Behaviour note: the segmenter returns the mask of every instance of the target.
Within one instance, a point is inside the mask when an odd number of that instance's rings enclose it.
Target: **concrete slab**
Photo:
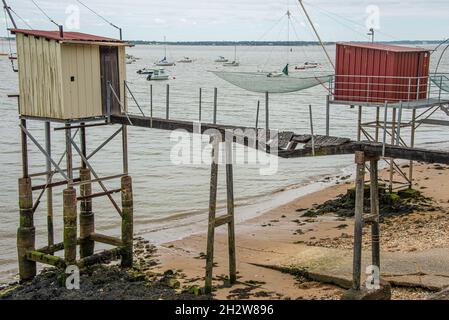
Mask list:
[[[419,252],[412,252],[408,253],[400,252],[393,253],[387,252],[381,254],[381,277],[394,285],[405,286],[420,287],[438,291],[443,289],[449,287],[449,249],[435,249]],[[346,250],[317,247],[310,247],[305,246],[298,246],[297,254],[287,258],[281,257],[267,261],[262,265],[286,271],[303,273],[312,279],[322,282],[335,284],[345,288],[350,288],[352,281],[352,263],[353,255],[352,251]],[[371,264],[370,252],[364,252],[362,263],[362,271]],[[362,275],[362,281],[364,281],[366,275]]]

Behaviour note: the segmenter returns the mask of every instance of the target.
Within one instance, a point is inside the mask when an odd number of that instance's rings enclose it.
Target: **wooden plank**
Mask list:
[[[430,125],[443,126],[449,126],[449,121],[444,120],[430,119],[426,119],[422,120],[416,121],[418,123]]]
[[[117,238],[105,235],[94,233],[92,233],[89,238],[94,241],[100,243],[106,244],[118,247],[121,247],[123,244],[122,240],[119,238]]]

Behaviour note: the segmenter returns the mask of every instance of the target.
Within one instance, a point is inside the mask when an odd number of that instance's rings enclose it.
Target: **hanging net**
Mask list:
[[[289,93],[303,90],[320,85],[327,86],[333,75],[302,77],[290,76],[280,73],[275,73],[257,72],[253,73],[249,72],[236,72],[212,71],[215,75],[228,82],[243,89],[254,92],[263,93]]]
[[[431,76],[431,81],[438,87],[442,90],[446,92],[449,92],[449,74],[436,74],[438,75]]]

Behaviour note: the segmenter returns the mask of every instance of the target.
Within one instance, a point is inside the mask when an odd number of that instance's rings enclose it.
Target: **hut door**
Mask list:
[[[109,81],[118,98],[120,98],[120,82],[119,75],[118,52],[118,47],[105,47],[101,46],[100,49],[101,74],[102,88],[103,113],[107,115],[107,85]],[[121,110],[120,105],[115,96],[111,91],[111,110],[112,114],[120,114]]]

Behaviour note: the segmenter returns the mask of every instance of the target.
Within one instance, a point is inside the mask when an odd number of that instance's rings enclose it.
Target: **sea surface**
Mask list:
[[[181,238],[190,234],[206,230],[210,172],[209,164],[176,164],[171,156],[178,142],[171,137],[171,132],[129,127],[129,171],[133,179],[136,235],[144,237],[157,244]],[[257,102],[264,106],[264,95],[247,92],[221,80],[209,71],[225,69],[213,61],[220,55],[233,59],[235,47],[209,46],[169,46],[167,55],[170,60],[178,60],[185,56],[192,58],[195,62],[165,68],[171,75],[170,81],[150,82],[136,72],[139,68],[150,67],[164,55],[163,47],[142,45],[130,48],[126,52],[140,59],[126,67],[129,85],[145,114],[150,115],[150,85],[153,85],[153,116],[165,117],[166,85],[170,84],[170,118],[198,121],[199,88],[202,88],[202,121],[212,122],[214,87],[218,88],[218,123],[255,126]],[[234,175],[238,225],[244,226],[245,220],[300,196],[323,188],[333,182],[324,182],[323,177],[352,175],[353,156],[330,157],[286,160],[278,159],[276,174],[266,176],[259,170],[267,165],[247,164],[236,164]],[[16,280],[17,269],[16,252],[16,234],[19,216],[18,210],[17,179],[21,176],[20,134],[16,99],[6,96],[18,93],[18,79],[6,57],[0,57],[0,177],[0,284]],[[304,91],[290,94],[274,94],[270,96],[270,128],[310,134],[309,105],[313,107],[313,123],[316,134],[325,134],[325,98],[328,93],[324,87],[319,86]],[[281,71],[288,60],[292,66],[308,61],[321,63],[324,67],[306,74],[325,73],[330,69],[322,50],[318,46],[293,47],[289,54],[286,47],[237,47],[237,57],[241,64],[235,71]],[[114,175],[122,171],[120,135],[92,159],[92,163],[99,176]],[[357,110],[344,106],[333,106],[331,112],[331,135],[356,138]],[[120,219],[108,199],[94,199],[97,231],[111,235],[120,235]],[[449,147],[448,128],[421,126],[417,134],[417,146],[444,150]],[[117,130],[117,126],[87,129],[88,151],[92,151]],[[44,196],[35,215],[37,234],[37,247],[46,246],[46,201]],[[62,235],[61,189],[54,189],[55,240],[60,243]],[[39,150],[30,143],[30,172],[45,172],[45,161]],[[54,157],[58,162],[64,151],[64,131],[52,131]],[[29,131],[43,144],[43,122],[29,121]],[[219,207],[224,209],[225,195],[224,172],[220,170]],[[440,72],[449,71],[449,59],[447,54],[441,63]],[[364,111],[364,120],[374,120],[374,111]],[[130,113],[140,112],[129,96]],[[119,188],[119,180],[106,183],[109,188]],[[259,126],[264,126],[265,113],[261,107]],[[437,112],[433,118],[443,119],[448,118],[443,112]],[[433,56],[432,70],[440,55],[437,51]],[[410,112],[404,111],[404,121],[410,118]],[[41,179],[35,178],[33,184],[46,183]],[[207,154],[207,141],[203,141],[204,153]],[[336,51],[330,46],[328,50],[333,57]],[[94,192],[100,192],[99,186],[94,186]],[[52,128],[61,126],[53,123]],[[40,195],[36,191],[34,199]],[[410,133],[405,130],[404,136]]]

